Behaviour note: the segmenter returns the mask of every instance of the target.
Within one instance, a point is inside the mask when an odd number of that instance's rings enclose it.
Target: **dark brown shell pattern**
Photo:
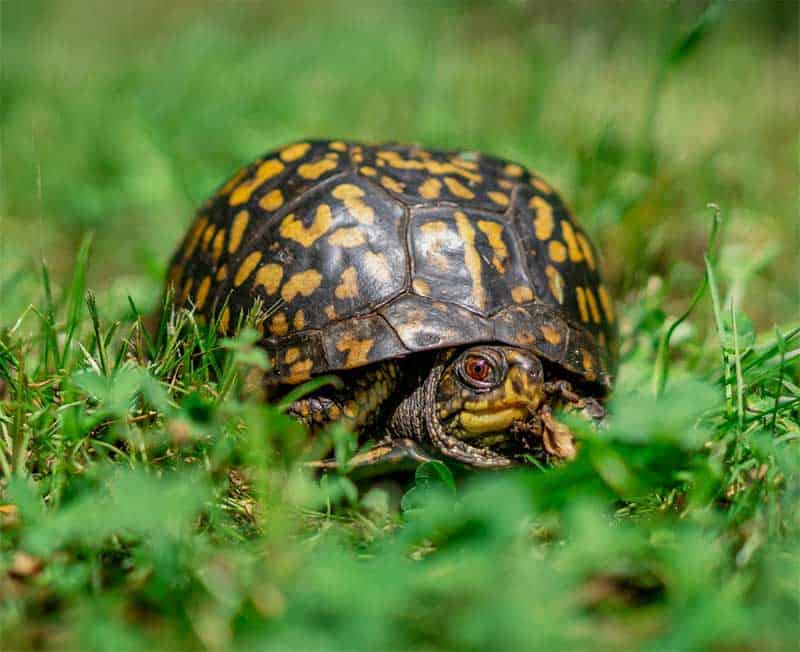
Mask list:
[[[369,145],[336,140],[292,143],[239,170],[200,211],[172,261],[169,276],[178,305],[193,306],[202,319],[218,321],[221,332],[230,332],[259,299],[263,307],[262,340],[272,362],[268,382],[295,384],[321,373],[354,368],[415,352],[474,343],[494,341],[527,348],[588,380],[609,386],[616,361],[616,327],[613,303],[602,281],[597,252],[557,194],[545,181],[517,164],[481,154],[426,150],[415,146],[392,144]]]

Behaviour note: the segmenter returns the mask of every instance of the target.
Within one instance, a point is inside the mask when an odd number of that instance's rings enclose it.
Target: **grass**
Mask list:
[[[792,3],[631,3],[615,15],[582,4],[445,2],[416,7],[373,3],[141,3],[127,9],[92,3],[32,2],[3,4],[3,209],[0,235],[0,630],[4,649],[586,649],[711,650],[792,649],[800,634],[800,463],[800,323],[797,319],[797,7]],[[154,337],[142,325],[159,304],[165,261],[197,205],[231,170],[271,146],[308,134],[406,140],[486,150],[533,165],[564,192],[601,248],[621,316],[624,355],[606,429],[575,424],[582,445],[576,462],[558,468],[492,474],[458,473],[442,464],[425,464],[408,481],[361,483],[339,473],[316,479],[301,464],[327,449],[344,458],[354,449],[346,432],[335,430],[311,445],[279,406],[261,402],[253,382],[265,362],[246,326],[234,339],[219,339],[185,312],[165,319]]]

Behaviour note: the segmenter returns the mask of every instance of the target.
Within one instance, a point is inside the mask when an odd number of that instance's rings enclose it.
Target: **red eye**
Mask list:
[[[479,357],[472,357],[465,360],[464,369],[467,375],[472,379],[478,381],[485,381],[489,376],[491,369],[490,363],[485,358]]]

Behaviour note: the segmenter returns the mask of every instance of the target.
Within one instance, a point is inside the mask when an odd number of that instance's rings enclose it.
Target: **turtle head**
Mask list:
[[[495,451],[508,440],[514,424],[528,420],[540,407],[546,399],[543,365],[533,352],[515,347],[496,344],[479,344],[455,354],[450,353],[450,359],[444,364],[433,395],[427,421],[429,437],[443,453],[473,466],[504,467],[512,465],[514,461]]]

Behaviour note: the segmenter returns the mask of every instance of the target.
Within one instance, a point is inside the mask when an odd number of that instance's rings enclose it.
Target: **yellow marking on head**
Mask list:
[[[475,197],[474,193],[458,181],[452,177],[445,177],[444,182],[448,189],[452,194],[465,199],[472,199]]]
[[[553,233],[554,224],[552,206],[545,200],[536,194],[529,202],[529,207],[535,209],[536,213],[533,223],[536,236],[539,240],[543,241],[549,239]]]
[[[418,294],[424,296],[429,296],[430,290],[428,283],[424,280],[420,278],[415,278],[412,283],[412,289]]]
[[[197,309],[202,310],[206,302],[211,284],[211,277],[207,275],[202,280],[196,292],[195,303]]]
[[[584,322],[588,323],[590,318],[589,315],[586,301],[586,297],[584,292],[583,287],[579,286],[576,289],[576,293],[577,301],[581,319]]]
[[[366,241],[365,235],[361,229],[357,227],[344,227],[336,230],[328,237],[328,241],[333,245],[347,248],[354,247],[364,244]]]
[[[586,299],[588,304],[593,321],[597,324],[601,323],[601,318],[596,299],[593,292],[591,288],[587,286],[585,290]]]
[[[227,265],[223,264],[218,270],[215,277],[217,281],[221,281],[226,279],[228,270]]]
[[[271,334],[278,336],[284,336],[288,331],[288,325],[285,312],[281,311],[276,314],[271,320],[269,329]]]
[[[483,220],[478,220],[478,228],[486,235],[494,254],[492,264],[499,273],[505,274],[505,262],[508,256],[508,249],[502,237],[502,233],[503,229],[502,225],[495,222]]]
[[[523,168],[516,164],[510,163],[512,164],[507,164],[504,168],[503,172],[507,175],[513,177],[520,177],[523,173]]]
[[[561,226],[562,234],[568,248],[570,260],[573,262],[581,262],[583,259],[583,255],[576,239],[573,227],[570,221],[566,220],[561,220]]]
[[[322,277],[318,271],[312,269],[296,273],[285,282],[281,291],[281,296],[287,303],[292,301],[298,294],[304,296],[309,296],[321,285]]]
[[[442,184],[440,180],[431,176],[419,185],[418,191],[421,196],[426,199],[434,199],[439,197]]]
[[[291,364],[295,362],[299,358],[300,354],[300,349],[296,347],[291,347],[286,350],[284,358],[284,362],[287,364]]]
[[[217,193],[217,196],[227,195],[241,180],[247,172],[249,166],[244,166],[237,171],[220,189]]]
[[[208,223],[208,219],[205,215],[197,219],[191,230],[190,235],[182,256],[183,262],[190,258],[195,249],[202,234]]]
[[[374,176],[378,173],[377,172],[374,167],[368,166],[363,166],[359,168],[359,172],[364,175],[369,176]]]
[[[381,283],[388,283],[392,277],[392,273],[383,253],[366,252],[363,260],[364,268],[367,274]]]
[[[552,193],[552,187],[540,178],[536,177],[532,177],[530,181],[531,185],[535,188],[541,192],[548,194]]]
[[[317,208],[313,222],[311,226],[306,228],[301,221],[296,219],[293,212],[283,218],[279,230],[282,237],[294,240],[306,248],[310,246],[319,238],[329,230],[332,224],[332,216],[330,207],[326,204],[320,204]]]
[[[208,226],[203,234],[202,243],[201,247],[203,251],[207,251],[210,243],[216,231],[216,227],[213,223],[208,225]]]
[[[290,162],[298,159],[304,156],[311,147],[309,143],[297,143],[288,146],[281,150],[280,157],[284,162]]]
[[[614,318],[613,304],[609,295],[604,285],[600,284],[597,289],[600,300],[607,323],[614,323]]]
[[[324,158],[315,162],[303,164],[299,166],[297,171],[300,176],[306,179],[312,180],[316,180],[326,172],[336,168],[337,166],[337,162],[333,160]]]
[[[298,331],[302,330],[305,326],[305,315],[302,309],[296,312],[293,318],[293,325],[294,329]]]
[[[362,200],[365,194],[363,190],[357,186],[352,184],[340,184],[333,189],[332,193],[333,197],[342,201],[347,209],[355,218],[360,224],[373,224],[374,218],[374,210]]]
[[[267,263],[259,269],[256,275],[253,287],[260,286],[264,287],[265,291],[268,295],[274,294],[279,288],[283,275],[283,269],[279,264],[271,263]]]
[[[579,245],[587,264],[591,270],[595,270],[596,265],[591,245],[586,236],[582,232],[578,232],[576,235]]]
[[[475,231],[471,223],[465,214],[460,211],[455,211],[455,219],[459,234],[464,244],[464,256],[465,264],[472,280],[472,299],[476,306],[482,310],[485,305],[486,297],[481,275],[482,269],[482,265],[480,255],[475,246]]]
[[[308,359],[303,361],[298,361],[291,365],[289,369],[290,373],[289,377],[287,378],[287,382],[291,384],[295,384],[299,382],[310,378],[310,373],[313,366],[312,360]]]
[[[326,306],[324,310],[327,318],[332,321],[336,319],[337,315],[335,309],[333,305],[330,304]]]
[[[546,265],[545,272],[548,278],[548,283],[550,290],[554,297],[560,304],[564,304],[564,283],[563,278],[556,268],[551,265]]]
[[[353,337],[348,335],[339,340],[336,345],[337,350],[341,352],[347,351],[348,353],[345,362],[345,368],[351,368],[364,365],[369,362],[368,355],[374,343],[374,339],[370,339],[358,340]]]
[[[244,260],[239,267],[233,281],[234,286],[237,287],[241,286],[250,275],[260,261],[262,256],[261,251],[253,251]]]
[[[334,141],[329,144],[330,148],[334,150],[342,152],[347,150],[347,144],[341,141]]]
[[[499,432],[507,430],[512,424],[515,421],[524,419],[528,413],[526,409],[512,407],[492,412],[480,413],[471,412],[464,410],[459,413],[459,420],[462,426],[467,432],[475,434],[481,434],[491,432]]]
[[[354,266],[349,266],[341,275],[341,283],[335,287],[335,296],[340,299],[353,298],[357,296],[359,291],[357,272]]]
[[[523,286],[515,286],[511,291],[512,299],[517,303],[523,303],[527,302],[532,301],[534,296],[532,291],[529,287]]]
[[[280,189],[274,189],[263,196],[259,201],[259,206],[267,211],[275,211],[282,206],[284,199]]]
[[[223,311],[220,317],[219,321],[219,325],[218,329],[220,333],[226,334],[228,333],[230,318],[230,309],[226,306]]]
[[[566,261],[567,255],[567,250],[563,243],[557,240],[551,240],[548,244],[548,253],[551,260],[557,263],[562,263]]]
[[[228,253],[235,253],[239,246],[249,221],[249,214],[247,210],[241,210],[236,215],[233,221],[231,228],[230,236],[228,244]]]
[[[404,184],[391,177],[387,176],[383,176],[380,180],[381,185],[385,188],[391,191],[398,193],[404,192],[405,188]]]
[[[495,203],[499,205],[504,207],[508,206],[509,202],[509,197],[504,193],[493,191],[486,193],[490,199]]]
[[[180,294],[178,301],[178,305],[184,305],[188,298],[194,281],[193,277],[187,277],[184,282],[184,285]]]
[[[541,325],[541,331],[544,337],[547,342],[553,345],[558,345],[562,342],[562,337],[558,330],[548,324]]]
[[[269,159],[259,166],[254,177],[240,184],[229,197],[229,205],[234,206],[247,202],[250,198],[253,192],[265,182],[283,171],[284,166],[282,162],[276,159]]]
[[[213,265],[218,262],[223,250],[224,239],[225,235],[225,231],[221,228],[217,233],[213,241],[212,246],[212,252],[211,256]]]

